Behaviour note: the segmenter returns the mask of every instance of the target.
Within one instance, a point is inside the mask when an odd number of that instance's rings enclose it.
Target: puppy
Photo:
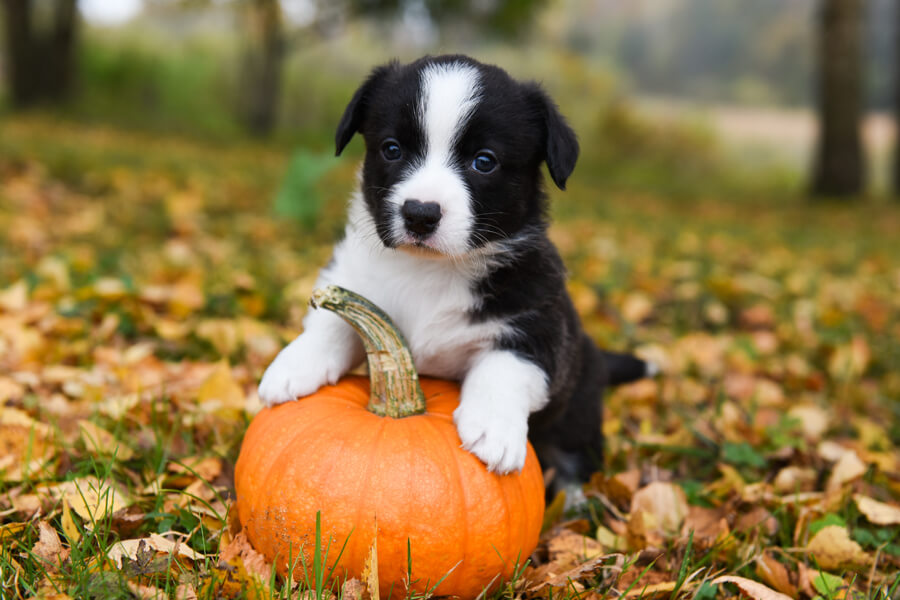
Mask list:
[[[352,196],[344,239],[335,247],[332,261],[320,272],[317,287],[335,283],[365,296],[388,312],[408,340],[419,374],[462,381],[461,402],[453,417],[463,444],[497,474],[521,470],[526,456],[526,439],[530,437],[544,469],[553,469],[557,477],[555,487],[587,479],[600,464],[602,454],[601,397],[604,385],[629,381],[648,375],[648,365],[637,358],[599,351],[583,330],[565,286],[565,271],[560,256],[547,237],[547,205],[540,164],[546,163],[551,180],[562,190],[580,152],[576,135],[538,84],[517,82],[501,69],[461,55],[426,57],[404,66],[395,62],[375,68],[350,101],[336,131],[337,156],[357,132],[362,134],[366,147],[359,190]],[[311,311],[304,319],[304,332],[278,355],[266,371],[259,386],[259,396],[266,405],[295,400],[337,380],[365,358],[362,345],[352,328],[329,311]]]

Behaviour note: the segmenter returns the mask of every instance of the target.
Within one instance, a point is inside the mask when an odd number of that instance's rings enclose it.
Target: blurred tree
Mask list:
[[[24,0],[1,0],[4,11],[5,37],[8,60],[8,85],[13,106],[21,108],[47,102],[54,103],[65,99],[71,90],[74,79],[75,49],[77,30],[77,13],[76,0],[52,0],[46,1]]]
[[[246,0],[240,8],[243,12],[242,21],[247,32],[247,48],[245,52],[242,77],[244,93],[242,100],[242,113],[248,130],[254,135],[263,136],[267,135],[273,130],[276,123],[278,100],[280,95],[282,76],[282,68],[285,46],[281,9],[278,0]]]
[[[546,0],[309,0],[302,5],[309,18],[301,24],[286,24],[284,10],[301,4],[295,0],[187,0],[144,0],[153,9],[199,9],[227,5],[235,10],[245,41],[244,55],[242,59],[240,113],[246,127],[253,135],[267,136],[276,126],[284,59],[295,45],[338,32],[342,25],[352,18],[391,20],[405,23],[406,19],[423,19],[431,23],[456,24],[485,33],[501,36],[518,35],[532,19],[537,10]]]
[[[896,3],[894,19],[895,20],[894,53],[894,113],[895,131],[894,158],[893,181],[894,192],[895,196],[900,197],[900,2]]]
[[[864,185],[864,160],[860,129],[862,110],[862,76],[861,55],[863,0],[823,0],[820,14],[818,44],[818,86],[819,138],[812,184],[813,195],[821,197],[850,197],[862,193]]]

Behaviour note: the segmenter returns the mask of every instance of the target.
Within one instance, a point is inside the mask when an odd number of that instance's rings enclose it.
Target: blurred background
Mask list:
[[[22,118],[37,110],[67,121],[236,144],[255,139],[296,154],[286,180],[297,192],[328,170],[332,131],[355,86],[373,65],[395,57],[405,60],[427,53],[463,52],[506,67],[514,76],[542,80],[575,125],[586,148],[579,175],[603,187],[695,194],[721,185],[733,194],[883,198],[893,194],[893,113],[898,104],[894,90],[900,55],[895,43],[900,11],[892,0],[370,0],[3,0],[0,104],[4,118]],[[306,214],[313,209],[282,206],[285,211]]]

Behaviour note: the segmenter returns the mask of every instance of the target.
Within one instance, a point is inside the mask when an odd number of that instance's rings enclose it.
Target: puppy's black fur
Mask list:
[[[492,254],[488,272],[470,282],[476,301],[469,314],[470,321],[503,320],[513,332],[494,341],[497,349],[509,350],[539,366],[548,375],[550,404],[529,418],[529,436],[545,469],[554,468],[558,484],[587,479],[601,464],[603,443],[601,398],[604,386],[643,378],[648,366],[637,358],[600,351],[586,335],[565,286],[565,271],[561,258],[547,236],[547,204],[540,165],[545,162],[552,180],[561,190],[574,169],[580,148],[575,135],[552,101],[536,83],[519,83],[498,67],[483,64],[464,56],[425,57],[405,66],[395,62],[376,68],[353,96],[336,131],[336,150],[339,155],[356,132],[362,133],[367,150],[362,172],[362,192],[383,244],[394,247],[385,197],[410,166],[422,160],[425,141],[417,115],[423,68],[428,65],[462,63],[479,71],[481,91],[476,107],[456,139],[453,160],[471,193],[475,223],[468,243],[473,253],[488,247]],[[497,171],[487,176],[468,169],[472,156],[487,147],[500,159]],[[395,138],[404,152],[403,160],[385,161],[381,151],[384,139]]]

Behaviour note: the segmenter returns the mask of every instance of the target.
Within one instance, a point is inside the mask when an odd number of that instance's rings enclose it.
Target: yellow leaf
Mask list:
[[[71,513],[71,508],[67,499],[63,498],[62,514],[61,519],[61,523],[64,533],[70,544],[75,544],[81,539],[81,533],[75,523]]]
[[[201,385],[197,394],[198,401],[204,411],[215,413],[223,413],[230,416],[235,412],[243,411],[245,404],[245,397],[243,391],[234,378],[231,370],[227,361],[220,361],[215,369]]]
[[[877,501],[864,495],[856,494],[854,499],[860,512],[866,517],[869,522],[879,525],[900,525],[900,507],[890,504]]]
[[[28,476],[34,476],[43,470],[56,451],[51,443],[51,430],[47,425],[35,421],[24,411],[11,408],[0,408],[0,448],[4,449],[0,457],[0,480],[16,481]]]
[[[20,279],[15,283],[0,292],[0,308],[9,313],[19,312],[26,308],[28,300],[28,290],[27,285],[24,279]]]
[[[369,552],[365,561],[362,573],[362,578],[372,600],[380,600],[380,586],[378,570],[377,535],[377,525],[376,527],[376,534]]]
[[[813,557],[820,567],[827,570],[848,569],[860,565],[864,565],[870,562],[870,556],[862,550],[861,546],[851,539],[846,528],[836,525],[829,525],[820,530],[807,544],[806,549]]]
[[[115,456],[118,460],[125,461],[129,460],[134,457],[134,451],[128,446],[116,439],[112,433],[87,420],[79,420],[78,424],[81,432],[81,437],[87,450],[106,456]]]
[[[733,583],[739,587],[741,591],[754,600],[792,600],[791,596],[786,595],[776,591],[760,583],[738,576],[721,576],[711,581],[711,583],[717,585],[723,583]]]
[[[241,342],[241,332],[238,325],[235,321],[224,319],[208,319],[200,322],[196,329],[196,335],[201,338],[209,342],[215,349],[220,356],[225,357],[231,356],[238,348]]]
[[[107,482],[103,482],[93,477],[85,477],[70,482],[70,489],[63,497],[70,505],[73,511],[86,522],[92,525],[106,516],[128,506],[130,500],[124,492],[118,490]]]

